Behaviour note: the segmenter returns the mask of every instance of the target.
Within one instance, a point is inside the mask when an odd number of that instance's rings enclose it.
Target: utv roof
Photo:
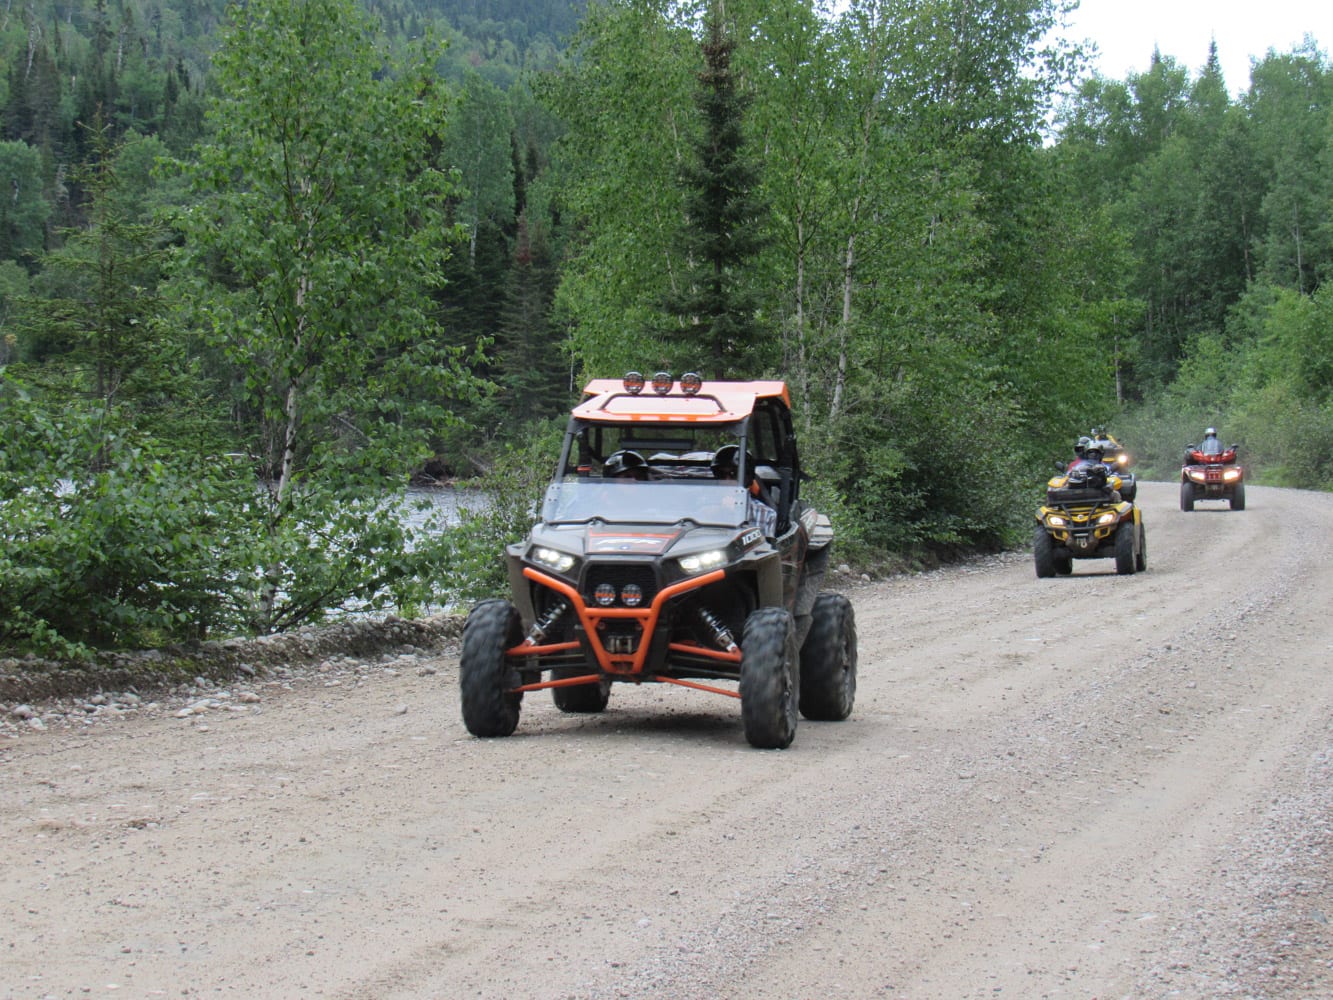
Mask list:
[[[607,423],[641,421],[652,422],[731,423],[752,415],[758,400],[774,397],[790,408],[790,400],[786,384],[781,381],[689,381],[690,375],[672,383],[664,393],[658,388],[633,389],[630,379],[594,379],[584,387],[584,399],[573,411],[574,418]]]

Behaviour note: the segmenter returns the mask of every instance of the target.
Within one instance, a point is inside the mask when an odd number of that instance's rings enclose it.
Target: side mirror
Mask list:
[[[1061,473],[1065,472],[1068,464],[1059,460],[1054,461],[1054,467],[1057,472]]]
[[[1193,451],[1197,449],[1197,444],[1191,443],[1185,446],[1185,451]]]

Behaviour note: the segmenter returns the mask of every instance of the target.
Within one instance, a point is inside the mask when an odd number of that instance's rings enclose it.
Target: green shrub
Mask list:
[[[528,435],[518,438],[526,443],[508,446],[495,460],[491,469],[474,484],[477,504],[461,509],[457,525],[430,524],[415,538],[416,556],[423,581],[429,584],[435,605],[464,606],[487,597],[507,596],[509,592],[504,547],[524,538],[539,514],[542,497],[557,461],[564,421],[533,425]]]

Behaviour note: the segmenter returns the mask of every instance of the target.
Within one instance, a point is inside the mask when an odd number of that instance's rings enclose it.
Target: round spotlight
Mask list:
[[[690,372],[683,375],[680,380],[680,384],[682,391],[689,395],[697,394],[701,390],[702,384],[702,378],[698,373]]]
[[[616,597],[616,589],[611,583],[602,583],[597,586],[594,592],[594,600],[599,606],[608,607],[614,604]]]
[[[666,395],[671,391],[673,384],[673,379],[670,373],[661,371],[654,374],[652,381],[652,388],[655,393],[659,395]]]
[[[643,597],[643,593],[642,589],[638,584],[627,584],[622,588],[620,596],[623,604],[629,607],[637,607],[642,603]]]
[[[636,371],[631,371],[624,376],[622,383],[624,390],[631,395],[636,395],[641,392],[645,384],[645,380],[643,375]]]

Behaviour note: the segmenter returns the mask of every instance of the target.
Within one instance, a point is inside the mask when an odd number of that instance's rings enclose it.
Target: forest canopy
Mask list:
[[[103,643],[284,628],[351,606],[421,607],[496,583],[487,553],[440,529],[417,540],[386,532],[377,504],[411,479],[465,479],[498,469],[531,490],[550,466],[549,444],[583,379],[637,369],[787,379],[820,503],[833,509],[847,557],[912,559],[1016,544],[1045,471],[1093,424],[1112,428],[1149,476],[1174,477],[1182,446],[1209,424],[1240,445],[1257,482],[1333,488],[1333,292],[1333,68],[1314,40],[1257,61],[1247,86],[1223,80],[1215,50],[1194,74],[1170,54],[1122,81],[1088,74],[1078,45],[1060,41],[1066,0],[813,3],[807,0],[448,3],[285,0],[122,3],[38,0],[0,12],[0,458],[3,643]],[[508,520],[469,531],[476,546],[497,546],[524,519],[524,499],[496,503]],[[60,608],[99,606],[95,628]]]

